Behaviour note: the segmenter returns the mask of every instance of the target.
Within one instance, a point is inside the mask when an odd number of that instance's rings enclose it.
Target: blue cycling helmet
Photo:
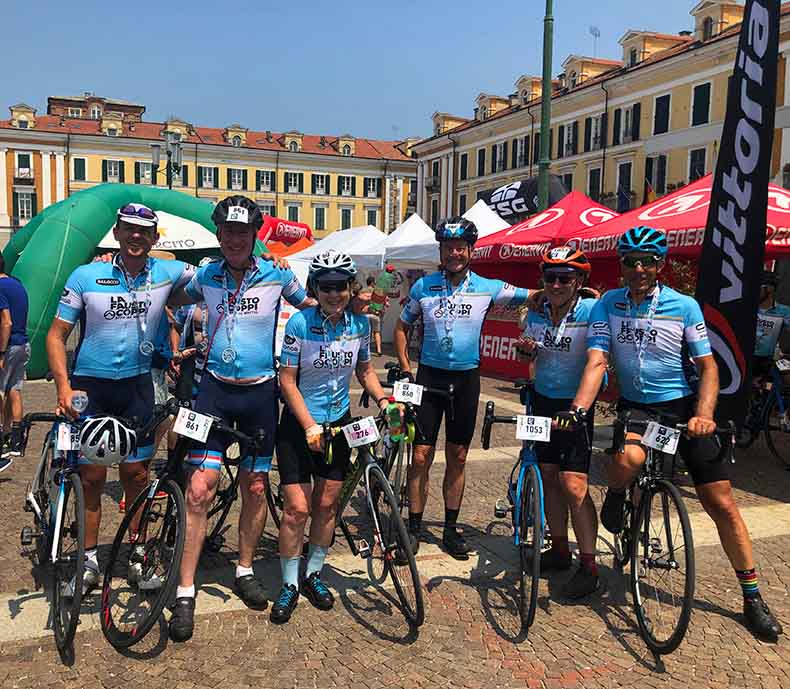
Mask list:
[[[440,242],[458,239],[464,240],[469,244],[473,246],[476,242],[478,238],[478,232],[475,224],[471,221],[459,216],[456,216],[440,221],[435,231],[436,240]]]
[[[663,258],[667,255],[668,249],[665,232],[646,226],[636,226],[626,231],[620,238],[617,245],[617,252],[619,257],[631,252],[643,252],[655,254]]]

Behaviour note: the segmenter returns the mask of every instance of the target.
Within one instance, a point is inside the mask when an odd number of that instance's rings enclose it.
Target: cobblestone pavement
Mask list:
[[[231,528],[223,551],[202,560],[195,637],[187,644],[168,643],[164,625],[127,653],[119,654],[106,643],[96,623],[96,595],[86,601],[75,645],[76,662],[69,668],[61,663],[46,625],[46,597],[19,546],[18,534],[30,517],[20,509],[42,432],[32,434],[29,454],[0,476],[0,507],[6,523],[0,534],[0,687],[196,689],[200,688],[373,687],[555,688],[564,687],[790,687],[790,645],[784,636],[777,645],[756,641],[742,625],[739,588],[710,523],[687,484],[681,488],[692,516],[697,554],[695,610],[686,640],[675,653],[656,661],[639,636],[624,578],[612,569],[608,538],[598,540],[603,585],[600,594],[579,605],[563,601],[558,592],[569,572],[541,581],[538,613],[527,640],[520,636],[517,611],[517,567],[507,522],[493,517],[493,504],[502,492],[518,449],[511,427],[497,427],[489,453],[479,449],[479,432],[469,455],[467,489],[460,521],[477,552],[468,562],[457,562],[441,552],[441,456],[437,460],[426,518],[429,536],[417,559],[426,593],[426,621],[416,634],[411,632],[397,609],[392,592],[371,583],[363,561],[354,558],[340,539],[328,556],[327,579],[338,597],[333,611],[319,612],[303,598],[289,625],[272,626],[267,613],[248,612],[229,590],[236,558],[236,530]],[[786,625],[790,624],[790,505],[790,477],[760,444],[740,455],[732,473],[736,495],[753,535],[763,595]],[[275,533],[270,523],[255,567],[273,597],[279,585]],[[484,378],[483,399],[495,399],[499,413],[515,413],[519,402],[508,384]],[[119,484],[111,479],[104,503],[103,543],[107,543],[118,524]],[[28,385],[25,395],[28,410],[49,409],[54,398],[54,387],[42,382]],[[593,498],[600,505],[603,452],[595,455]],[[609,445],[602,425],[596,446]]]

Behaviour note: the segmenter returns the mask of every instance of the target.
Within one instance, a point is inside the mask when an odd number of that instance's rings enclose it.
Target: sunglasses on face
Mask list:
[[[629,256],[625,256],[621,258],[621,262],[625,267],[634,269],[638,267],[651,268],[657,265],[661,259],[658,256],[652,255],[639,257]]]
[[[575,280],[575,276],[567,274],[549,273],[544,273],[543,277],[545,286],[553,285],[556,282],[564,286],[569,284]]]
[[[347,291],[349,287],[348,283],[344,282],[324,282],[317,285],[319,291],[323,293],[338,292],[343,292]]]
[[[119,212],[120,215],[131,215],[145,219],[151,220],[155,220],[157,217],[153,211],[146,207],[137,207],[130,204],[121,208]]]

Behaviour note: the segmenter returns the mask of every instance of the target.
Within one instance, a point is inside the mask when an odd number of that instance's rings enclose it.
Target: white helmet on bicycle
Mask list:
[[[136,450],[136,432],[129,429],[116,419],[109,417],[97,417],[87,420],[82,427],[80,435],[80,449],[84,457],[93,463],[108,466],[122,462]]]

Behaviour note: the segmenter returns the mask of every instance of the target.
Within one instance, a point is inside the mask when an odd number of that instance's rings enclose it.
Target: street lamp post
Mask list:
[[[167,185],[168,189],[172,189],[173,175],[177,174],[181,171],[182,163],[182,144],[174,138],[171,132],[166,132],[165,154],[167,159],[164,170],[166,174]],[[161,171],[159,167],[161,160],[161,144],[152,144],[152,176]]]
[[[552,78],[553,32],[553,0],[546,0],[544,22],[542,96],[539,169],[538,182],[538,210],[542,211],[549,207],[550,141]]]

